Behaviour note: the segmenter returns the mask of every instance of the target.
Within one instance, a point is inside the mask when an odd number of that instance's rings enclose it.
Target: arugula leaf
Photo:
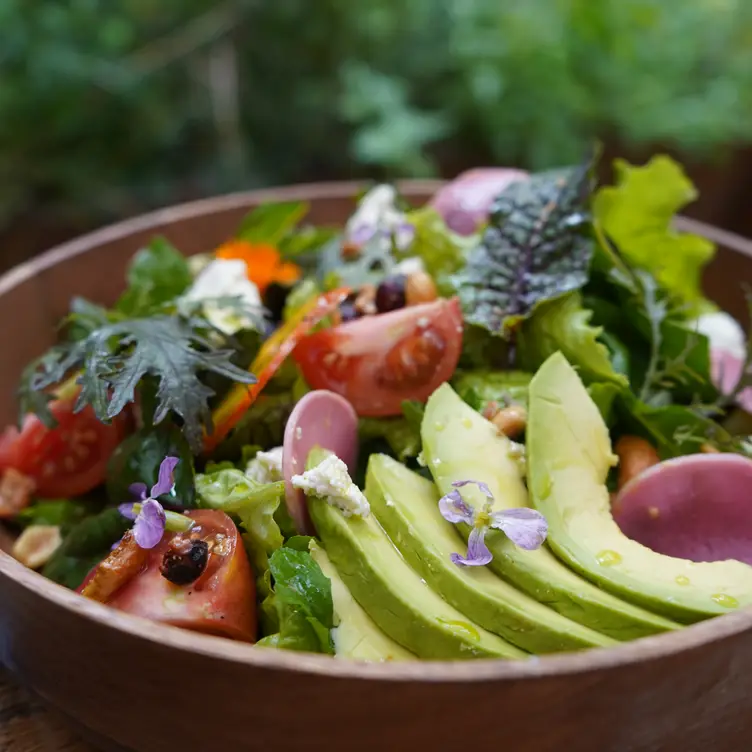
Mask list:
[[[121,515],[117,508],[110,508],[83,520],[71,528],[61,544],[44,567],[41,573],[47,578],[72,589],[77,588],[88,574],[89,570],[107,556],[112,545],[119,540],[132,523]]]
[[[517,340],[519,361],[523,368],[534,372],[551,355],[560,350],[576,368],[586,383],[597,381],[614,383],[621,387],[628,387],[628,381],[624,374],[617,372],[611,360],[608,348],[598,339],[602,332],[602,328],[591,325],[592,312],[583,307],[580,292],[573,292],[557,299],[540,304],[533,314],[520,328]]]
[[[456,279],[466,319],[495,333],[507,336],[541,303],[582,287],[588,279],[588,270],[594,247],[587,204],[591,188],[590,163],[582,166],[539,173],[524,181],[513,182],[499,195],[491,209],[489,226],[484,232],[480,245],[470,252],[466,266]]]
[[[187,320],[175,316],[157,315],[147,319],[131,319],[110,323],[95,330],[84,339],[54,348],[27,371],[22,383],[23,410],[40,406],[27,396],[57,384],[73,369],[82,370],[81,389],[76,406],[77,411],[90,403],[100,421],[109,422],[134,400],[135,391],[144,377],[153,375],[158,381],[154,424],[159,424],[170,413],[177,415],[183,423],[182,429],[193,451],[201,451],[204,428],[212,423],[208,401],[216,392],[201,381],[200,375],[209,372],[245,384],[255,383],[256,377],[232,363],[233,351],[216,349],[205,335],[207,324],[205,320],[195,317]]]
[[[411,243],[401,256],[417,256],[421,258],[427,271],[434,279],[441,295],[452,295],[456,289],[450,276],[461,269],[471,248],[477,243],[477,236],[463,237],[451,231],[447,226],[442,216],[432,207],[427,206],[411,211],[406,215],[406,219],[415,228],[415,235]]]
[[[273,578],[273,593],[262,603],[262,609],[278,631],[263,638],[257,644],[262,646],[301,651],[334,654],[331,631],[334,626],[334,616],[331,583],[308,552],[289,547],[283,547],[274,552],[269,559],[270,572]]]
[[[507,406],[513,404],[527,406],[528,394],[528,387],[532,377],[531,373],[513,370],[503,371],[495,370],[478,369],[474,370],[457,372],[452,380],[452,386],[460,397],[477,411],[481,412],[492,406]]]
[[[223,469],[210,473],[196,476],[196,490],[200,505],[205,508],[216,509],[238,516],[244,531],[243,537],[249,549],[256,574],[261,576],[269,568],[268,556],[281,547],[284,541],[282,533],[274,516],[284,498],[284,482],[261,484],[249,478],[239,469]]]
[[[153,313],[182,294],[193,283],[189,265],[184,256],[163,237],[156,237],[134,256],[127,274],[128,287],[115,306],[115,310],[128,317],[139,317]]]
[[[679,165],[667,155],[654,156],[645,166],[633,166],[621,159],[615,160],[614,167],[617,178],[616,186],[602,187],[594,196],[593,213],[597,222],[615,243],[626,260],[651,273],[665,291],[701,312],[705,302],[700,288],[701,270],[714,256],[714,247],[711,242],[699,236],[676,231],[671,224],[674,215],[687,204],[696,199],[697,192]]]
[[[114,503],[122,503],[133,499],[128,488],[134,483],[142,482],[150,489],[157,481],[161,462],[168,456],[176,456],[180,460],[175,469],[174,478],[174,492],[158,497],[165,506],[191,509],[195,506],[194,461],[189,445],[180,431],[176,427],[164,424],[156,427],[146,427],[125,438],[116,449],[109,461],[107,469],[107,491],[110,501]]]
[[[308,211],[309,207],[306,202],[268,202],[260,205],[251,210],[244,218],[236,235],[238,239],[254,243],[265,244],[276,246],[289,234]]]

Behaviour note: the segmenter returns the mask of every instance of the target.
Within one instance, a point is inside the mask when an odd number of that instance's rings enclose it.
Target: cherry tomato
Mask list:
[[[423,401],[442,383],[451,378],[459,359],[462,343],[463,322],[457,299],[436,301],[374,316],[366,317],[309,335],[296,348],[294,356],[307,383],[314,389],[328,389],[346,398],[360,416],[387,416],[400,414],[402,401],[412,399]]]
[[[211,452],[227,435],[238,422],[285,360],[305,336],[328,315],[335,311],[351,292],[348,288],[339,288],[328,293],[318,296],[300,308],[293,317],[276,331],[263,345],[249,370],[257,376],[257,382],[249,386],[239,384],[234,386],[214,413],[213,417],[214,427],[213,433],[205,436],[204,445],[206,451]]]
[[[52,401],[50,407],[58,426],[49,430],[35,414],[26,416],[21,431],[14,427],[7,428],[0,438],[0,473],[12,468],[35,481],[35,495],[45,498],[78,496],[91,490],[104,482],[108,460],[124,435],[127,421],[125,417],[117,419],[110,425],[100,423],[89,405],[79,413],[73,413],[74,397]]]
[[[194,631],[250,642],[256,640],[255,585],[250,565],[236,526],[224,512],[212,510],[195,510],[188,513],[197,524],[187,533],[167,533],[159,545],[149,551],[144,568],[125,582],[107,602],[110,606],[144,618]],[[208,545],[208,558],[204,570],[194,581],[180,585],[172,583],[162,573],[165,555],[191,540],[202,541]]]

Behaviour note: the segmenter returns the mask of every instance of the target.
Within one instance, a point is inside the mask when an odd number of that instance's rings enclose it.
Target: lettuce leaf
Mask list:
[[[301,550],[291,547],[283,547],[273,553],[269,559],[269,568],[272,579],[272,593],[263,601],[262,608],[268,630],[275,630],[258,642],[259,646],[301,651],[334,654],[334,648],[331,633],[334,623],[333,601],[330,582],[308,551]]]
[[[299,222],[308,212],[309,206],[306,202],[272,202],[261,204],[250,211],[243,219],[237,234],[237,238],[248,242],[278,246],[287,235],[292,232]]]
[[[247,477],[242,471],[235,469],[223,468],[215,472],[196,476],[196,492],[200,505],[205,508],[218,509],[238,517],[243,531],[243,537],[249,551],[256,575],[261,577],[269,567],[269,556],[283,545],[284,539],[275,515],[284,497],[284,481],[260,484]]]
[[[482,412],[493,403],[499,406],[508,405],[514,403],[527,406],[528,387],[533,374],[527,372],[511,370],[507,371],[476,369],[476,370],[457,372],[452,380],[452,385],[460,397],[476,410]]]
[[[421,448],[420,431],[415,429],[405,417],[395,417],[393,418],[360,418],[358,426],[360,441],[365,442],[381,438],[385,441],[396,458],[403,462],[408,458],[417,457]]]
[[[485,328],[492,333],[509,336],[541,303],[582,287],[587,281],[594,248],[588,203],[592,185],[590,163],[581,166],[539,173],[524,181],[513,182],[499,195],[492,207],[489,224],[479,245],[470,252],[466,266],[455,278],[467,321]]]
[[[707,305],[700,288],[702,268],[714,257],[714,247],[711,242],[699,236],[674,230],[671,224],[675,214],[686,205],[696,199],[698,193],[679,165],[666,155],[654,156],[645,166],[633,166],[623,160],[615,160],[614,166],[618,184],[599,189],[593,198],[593,217],[617,246],[622,256],[629,262],[651,273],[662,288],[697,312],[701,312]]]
[[[592,312],[583,307],[580,292],[574,292],[558,299],[541,304],[530,319],[525,322],[517,338],[519,363],[526,369],[534,371],[551,355],[560,350],[576,368],[586,383],[597,382],[610,382],[624,388],[628,387],[628,378],[615,370],[608,348],[598,339],[603,329],[590,325]]]

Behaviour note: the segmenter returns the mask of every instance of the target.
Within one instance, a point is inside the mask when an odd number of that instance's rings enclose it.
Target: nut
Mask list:
[[[495,425],[499,432],[510,438],[515,438],[522,434],[526,428],[527,414],[525,408],[520,405],[511,405],[500,410],[496,413],[491,422]]]
[[[366,284],[361,287],[355,300],[354,306],[356,311],[362,315],[374,315],[377,311],[375,302],[376,294],[376,286],[371,284]]]
[[[437,288],[433,279],[428,273],[422,271],[411,274],[407,278],[405,288],[406,306],[411,306],[434,301],[438,296]]]
[[[630,435],[624,435],[616,443],[615,451],[619,458],[619,468],[617,486],[619,490],[628,482],[652,466],[659,463],[660,459],[656,450],[648,441],[639,437]]]
[[[0,519],[14,517],[29,504],[31,497],[36,485],[35,481],[12,468],[5,471],[0,482]]]
[[[12,556],[26,566],[32,569],[37,569],[46,564],[62,542],[62,538],[59,527],[51,525],[31,525],[24,530],[16,541],[11,552]]]
[[[360,256],[361,246],[350,241],[345,241],[342,246],[341,253],[342,258],[347,261],[351,261],[356,259]]]

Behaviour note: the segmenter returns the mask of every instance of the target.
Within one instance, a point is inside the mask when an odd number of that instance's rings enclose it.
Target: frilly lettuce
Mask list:
[[[697,312],[707,309],[708,305],[701,292],[700,281],[702,268],[713,258],[714,245],[702,237],[672,229],[672,220],[678,211],[697,197],[696,190],[679,165],[666,155],[654,156],[645,166],[633,166],[622,160],[615,160],[614,166],[618,184],[599,189],[593,199],[593,213],[596,221],[616,245],[624,258],[629,262],[653,274],[661,287]]]
[[[457,373],[452,380],[452,384],[459,396],[475,409],[481,412],[493,402],[500,406],[514,403],[521,404],[526,406],[528,389],[532,374],[526,372],[513,370],[507,371],[477,369]]]
[[[551,355],[560,350],[576,368],[586,382],[610,382],[622,387],[628,387],[628,380],[625,375],[616,371],[608,349],[598,338],[603,329],[590,325],[592,312],[582,307],[582,298],[577,291],[555,300],[540,304],[530,319],[525,322],[520,331],[517,340],[520,362],[525,369],[535,370]]]
[[[238,517],[244,532],[243,537],[248,547],[256,574],[260,576],[269,568],[268,559],[271,554],[282,546],[284,541],[283,535],[275,516],[284,496],[284,481],[260,484],[247,477],[242,471],[235,469],[223,468],[207,474],[196,476],[196,491],[201,506],[205,508],[217,509]]]

